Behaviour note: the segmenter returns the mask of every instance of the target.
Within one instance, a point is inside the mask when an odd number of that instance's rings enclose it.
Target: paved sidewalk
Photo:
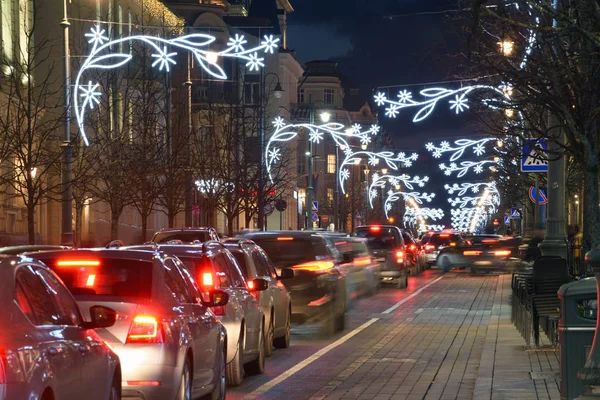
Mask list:
[[[542,333],[542,342],[540,348],[525,345],[525,342],[511,321],[511,307],[510,303],[511,289],[511,275],[501,275],[499,278],[484,346],[474,392],[473,399],[479,400],[488,399],[498,400],[511,399],[525,400],[534,399],[560,400],[559,386],[560,382],[559,369],[559,355],[558,348],[554,348],[543,342],[545,338]]]

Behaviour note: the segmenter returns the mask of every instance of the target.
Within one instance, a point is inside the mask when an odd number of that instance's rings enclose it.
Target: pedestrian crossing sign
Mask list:
[[[523,144],[522,149],[521,172],[548,172],[548,167],[547,153],[548,151],[548,143],[547,139],[526,139]]]

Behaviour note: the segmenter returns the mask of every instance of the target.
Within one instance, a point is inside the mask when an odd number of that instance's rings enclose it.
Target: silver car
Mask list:
[[[265,314],[267,330],[266,331],[265,347],[267,357],[271,356],[273,347],[280,348],[288,348],[290,344],[291,332],[291,301],[289,293],[280,280],[294,277],[291,269],[282,269],[281,277],[277,275],[274,265],[264,251],[252,241],[247,239],[227,239],[225,243],[226,248],[233,254],[237,261],[245,278],[249,280],[260,278],[268,282],[268,289],[256,294],[261,308]]]
[[[115,309],[119,316],[114,326],[97,332],[107,342],[121,358],[123,379],[122,392],[123,398],[149,399],[190,399],[209,394],[215,399],[225,399],[226,330],[208,307],[225,305],[229,296],[221,291],[208,291],[200,293],[196,284],[183,265],[177,258],[159,252],[106,249],[43,252],[35,253],[35,257],[41,259],[61,277],[82,308],[86,309],[91,305],[99,303]]]
[[[235,386],[241,384],[245,373],[250,374],[260,374],[264,372],[265,358],[264,337],[265,317],[256,299],[258,292],[266,288],[267,284],[262,278],[247,282],[243,276],[237,263],[232,255],[221,242],[210,241],[200,244],[193,245],[171,244],[132,246],[128,248],[145,248],[152,247],[161,251],[175,256],[184,262],[189,272],[197,281],[203,291],[221,290],[229,294],[229,303],[225,306],[212,307],[212,311],[220,320],[226,329],[228,340],[226,376],[228,385]]]
[[[86,313],[91,316],[91,322],[84,321],[76,302],[63,284],[48,268],[38,261],[25,257],[2,257],[0,263],[0,301],[3,306],[0,315],[0,324],[3,328],[0,337],[0,400],[63,399],[115,400],[121,399],[121,368],[118,357],[98,334],[91,329],[111,326],[115,321],[117,315],[115,311],[101,306],[94,306]]]

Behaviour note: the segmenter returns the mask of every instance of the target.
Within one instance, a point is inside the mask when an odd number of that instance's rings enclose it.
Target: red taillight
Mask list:
[[[440,234],[439,236],[443,238],[446,238],[450,236],[449,234]]]
[[[467,250],[463,252],[463,255],[468,256],[478,256],[482,254],[482,252],[481,251],[471,250]]]
[[[5,360],[5,353],[3,349],[0,349],[0,384],[4,384],[6,383],[6,379]]]
[[[211,309],[214,314],[218,316],[222,316],[226,315],[226,307],[224,306],[214,306],[216,307],[212,307]]]
[[[162,386],[162,383],[159,381],[139,380],[136,380],[132,381],[126,381],[127,385],[132,386]]]
[[[247,282],[247,288],[251,295],[258,301],[260,300],[260,294],[259,292],[255,290],[255,285],[253,280]]]
[[[148,315],[136,315],[133,319],[126,341],[126,343],[163,343],[164,341],[162,329],[160,322],[156,317]]]
[[[511,252],[511,250],[499,250],[495,251],[495,256],[501,257],[505,257],[510,256]]]
[[[410,250],[414,250],[413,251],[416,249],[416,245],[412,244],[410,246]]]
[[[381,227],[379,226],[372,226],[371,225],[370,230],[374,232],[378,232],[381,231]]]
[[[206,272],[202,273],[202,285],[204,288],[208,288],[212,289],[214,288],[214,284],[213,275],[211,272]]]
[[[397,250],[396,253],[396,262],[399,263],[403,263],[404,261],[404,251],[402,250]]]
[[[100,265],[100,261],[96,260],[61,260],[57,261],[57,266],[60,267],[96,267]]]
[[[425,246],[425,251],[428,252],[429,252],[435,249],[435,246],[433,245],[429,245],[429,244]]]

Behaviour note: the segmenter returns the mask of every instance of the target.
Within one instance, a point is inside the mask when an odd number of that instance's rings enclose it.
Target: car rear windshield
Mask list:
[[[195,241],[205,242],[211,239],[208,231],[181,231],[179,232],[160,232],[154,235],[152,241],[155,243],[166,243],[173,240],[179,240],[185,243],[191,243]]]
[[[429,239],[428,244],[430,244],[436,246],[447,246],[451,244],[449,243],[456,243],[460,242],[461,239],[459,235],[453,234],[441,234],[437,235],[434,235]]]
[[[52,259],[42,259],[63,281],[74,296],[97,297],[132,297],[138,299],[150,299],[152,291],[152,262],[126,259],[117,259],[87,258],[80,260],[71,257],[63,259],[58,258]]]
[[[239,266],[241,271],[245,278],[248,278],[248,272],[247,267],[246,258],[243,252],[244,251],[229,248],[230,251],[238,263]]]
[[[366,228],[357,230],[357,236],[361,238],[367,238],[367,245],[373,250],[378,250],[385,249],[385,250],[398,248],[399,244],[393,228],[383,228],[383,227],[377,230]]]
[[[277,268],[285,268],[312,261],[322,260],[332,257],[328,251],[323,239],[319,237],[282,237],[274,238],[252,238],[253,241],[264,250]]]

